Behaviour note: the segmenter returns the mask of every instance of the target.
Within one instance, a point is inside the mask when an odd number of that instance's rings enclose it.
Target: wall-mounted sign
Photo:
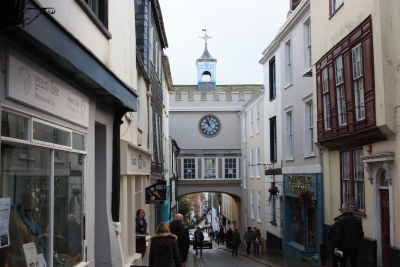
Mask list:
[[[151,204],[158,203],[162,202],[166,200],[166,180],[162,180],[162,181],[156,183],[150,186],[145,188],[145,203],[147,204]]]
[[[290,194],[294,195],[298,195],[299,192],[307,190],[307,186],[311,186],[312,184],[312,176],[310,175],[288,175],[286,180],[287,186],[288,187],[285,187],[290,189]]]
[[[10,48],[8,52],[8,71],[6,97],[25,104],[50,114],[56,116],[87,128],[89,125],[89,98],[70,85],[32,61]]]

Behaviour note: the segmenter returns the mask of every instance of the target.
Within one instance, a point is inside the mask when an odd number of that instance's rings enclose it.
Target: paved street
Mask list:
[[[240,267],[244,266],[249,267],[257,267],[261,266],[276,267],[314,267],[319,265],[314,262],[309,262],[297,261],[286,259],[282,257],[273,255],[261,254],[258,256],[254,256],[253,254],[247,255],[245,251],[239,248],[238,252],[238,256],[232,256],[230,250],[224,245],[217,246],[214,241],[213,245],[213,249],[203,249],[202,256],[198,257],[194,255],[195,253],[191,246],[189,253],[187,264],[187,267],[211,267],[215,266],[220,267]]]

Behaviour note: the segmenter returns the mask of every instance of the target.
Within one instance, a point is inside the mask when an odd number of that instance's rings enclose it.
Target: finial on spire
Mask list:
[[[201,30],[205,32],[204,36],[200,36],[199,38],[201,38],[205,40],[205,43],[207,43],[207,40],[213,38],[209,36],[208,36],[206,32],[207,32],[206,28]]]

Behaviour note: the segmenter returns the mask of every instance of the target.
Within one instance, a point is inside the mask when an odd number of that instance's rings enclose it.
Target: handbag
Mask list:
[[[259,239],[257,237],[255,240],[255,244],[258,245],[260,245]]]

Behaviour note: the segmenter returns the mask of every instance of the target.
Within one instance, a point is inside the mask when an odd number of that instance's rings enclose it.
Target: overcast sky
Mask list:
[[[204,35],[201,29],[207,28],[207,33],[212,39],[208,40],[208,49],[211,55],[218,60],[216,79],[217,85],[232,84],[263,84],[262,65],[258,63],[262,56],[262,52],[271,42],[285,21],[289,8],[289,0],[159,0],[163,16],[169,48],[164,51],[169,59],[173,81],[174,85],[184,85],[197,84],[197,74],[196,61],[202,54],[204,50],[204,40],[198,37]]]

